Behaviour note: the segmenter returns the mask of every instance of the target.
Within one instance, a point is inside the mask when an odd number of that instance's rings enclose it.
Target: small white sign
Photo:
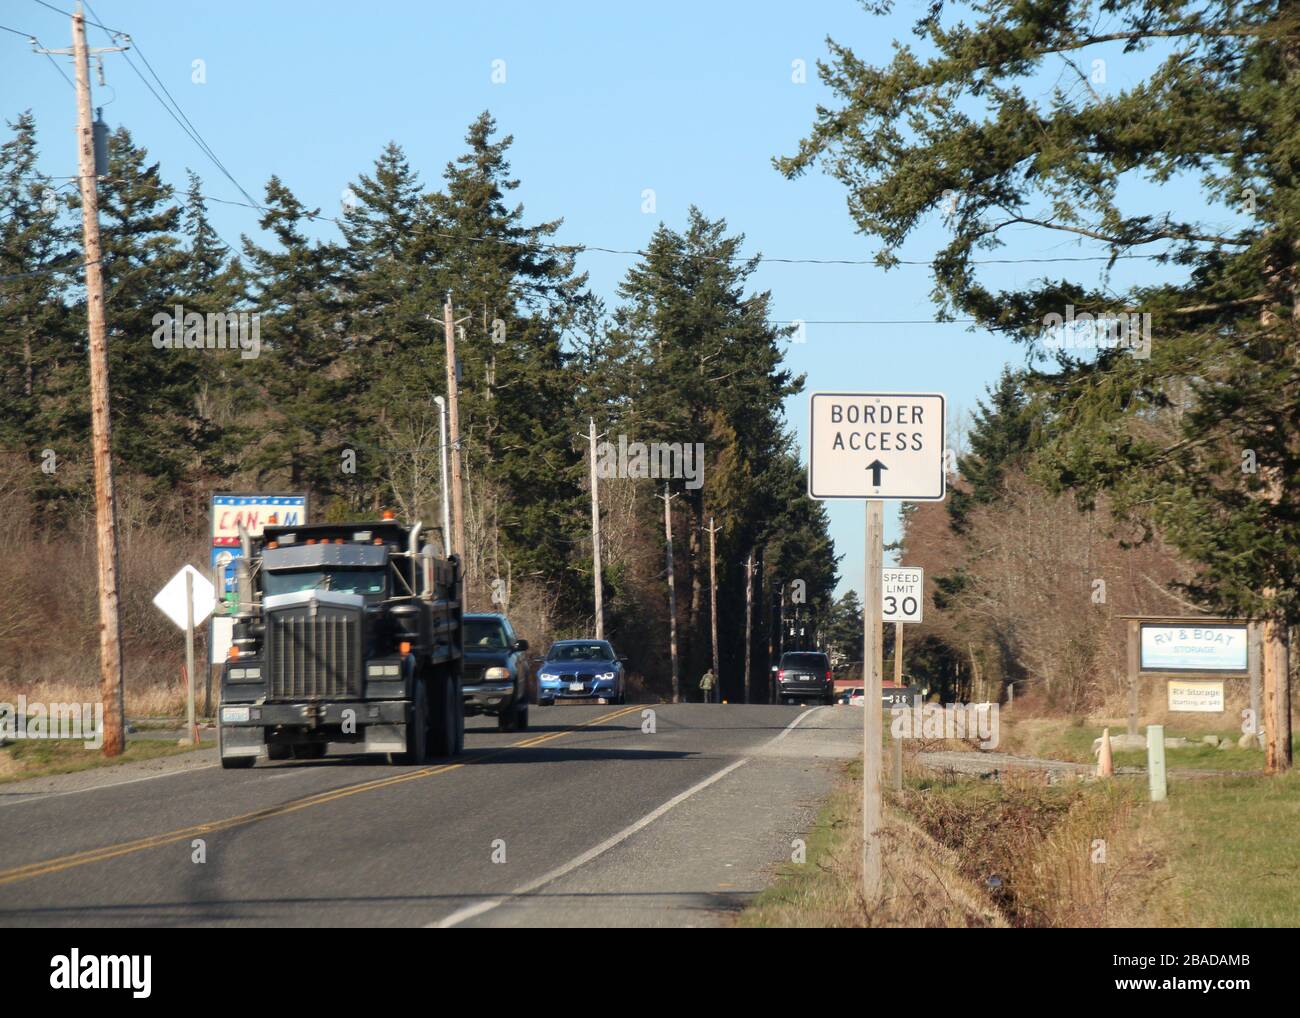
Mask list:
[[[924,572],[922,567],[888,567],[882,570],[882,622],[920,623],[923,619],[924,589]]]
[[[1224,684],[1222,680],[1170,680],[1167,685],[1168,699],[1168,710],[1172,712],[1221,712],[1225,711]]]
[[[945,498],[946,482],[944,466],[945,396],[934,393],[858,393],[820,392],[810,395],[808,494],[812,499],[897,499],[911,501],[941,501]]]
[[[193,623],[196,627],[206,620],[215,607],[215,590],[211,582],[197,569],[187,564],[158,592],[152,602],[179,628],[184,630],[186,626],[185,579],[187,572],[192,576]]]

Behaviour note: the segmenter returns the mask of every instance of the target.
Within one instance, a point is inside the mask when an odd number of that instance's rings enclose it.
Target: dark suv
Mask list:
[[[777,672],[777,693],[780,703],[787,703],[793,700],[807,700],[818,699],[828,705],[834,703],[834,692],[831,666],[827,655],[820,652],[801,651],[782,654]]]
[[[534,673],[525,653],[529,647],[527,641],[517,638],[507,616],[495,613],[464,615],[464,667],[463,688],[465,715],[485,714],[495,716],[502,731],[520,731],[528,729],[529,705],[536,697]]]

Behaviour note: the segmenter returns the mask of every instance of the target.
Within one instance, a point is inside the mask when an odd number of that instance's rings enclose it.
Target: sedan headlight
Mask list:
[[[605,672],[607,673],[601,673],[596,677],[600,680],[612,680],[615,676],[615,672]]]
[[[553,681],[558,679],[558,675],[554,673],[544,672],[539,674],[540,680]]]
[[[485,680],[492,681],[504,681],[510,679],[510,673],[508,668],[502,667],[493,667],[486,669],[484,676]]]

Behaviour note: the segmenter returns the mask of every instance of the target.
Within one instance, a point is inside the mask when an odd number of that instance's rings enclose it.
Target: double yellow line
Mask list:
[[[611,721],[641,709],[641,705],[633,705],[560,731],[529,738],[470,761],[430,767],[315,794],[272,807],[135,840],[32,863],[0,871],[0,886],[83,866],[281,816],[355,795],[449,772],[504,755],[514,749],[532,747],[591,726]]]

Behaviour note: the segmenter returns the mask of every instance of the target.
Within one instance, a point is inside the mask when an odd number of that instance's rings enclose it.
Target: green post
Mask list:
[[[1163,725],[1148,725],[1147,730],[1148,768],[1151,801],[1164,801],[1167,797],[1167,788],[1164,735]]]

